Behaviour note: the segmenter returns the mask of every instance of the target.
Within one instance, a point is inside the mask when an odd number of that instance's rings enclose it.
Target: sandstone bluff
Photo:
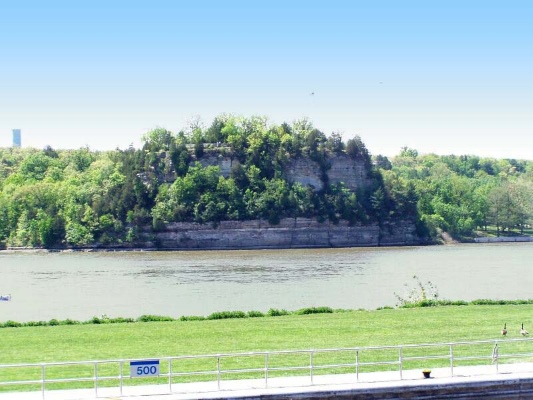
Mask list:
[[[264,220],[238,221],[222,221],[217,224],[204,224],[189,222],[169,223],[157,230],[153,230],[151,226],[145,226],[140,234],[140,240],[132,246],[147,248],[186,250],[299,248],[353,247],[420,245],[424,242],[416,233],[414,221],[407,219],[400,219],[382,224],[352,225],[342,220],[337,223],[328,221],[322,222],[308,218],[284,218],[276,225]],[[343,182],[352,192],[373,183],[363,160],[349,157],[345,155],[334,155],[328,158],[327,182],[332,183]],[[285,172],[285,178],[291,182],[298,182],[315,190],[321,190],[325,184],[321,169],[318,163],[306,157],[299,157],[291,160]],[[197,160],[203,167],[212,166],[219,167],[221,175],[229,177],[234,159],[222,151],[214,151]],[[158,176],[158,180],[171,183],[176,177],[171,173],[163,176]],[[164,163],[172,163],[165,153],[161,153],[161,158]]]

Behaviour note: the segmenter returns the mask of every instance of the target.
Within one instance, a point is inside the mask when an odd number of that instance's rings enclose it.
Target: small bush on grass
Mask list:
[[[333,309],[329,307],[309,307],[307,308],[303,308],[296,311],[295,310],[295,314],[300,315],[316,314],[325,313],[333,313]]]
[[[211,314],[206,318],[210,320],[224,319],[241,318],[245,318],[247,317],[246,313],[245,313],[241,311],[224,311],[220,312],[215,312]]]
[[[46,321],[29,321],[31,322],[23,323],[23,326],[33,327],[38,326],[48,326],[48,322]]]
[[[175,319],[171,317],[167,316],[149,315],[143,315],[137,318],[138,323],[139,322],[157,322],[170,321],[174,321]]]
[[[472,300],[470,304],[475,305],[516,305],[529,304],[533,304],[533,300],[532,299],[524,300],[501,300],[481,299]]]
[[[264,317],[265,315],[265,314],[259,311],[249,311],[247,314],[247,316],[251,318],[258,317]]]
[[[15,321],[9,320],[2,325],[4,327],[19,327],[24,326],[20,323]]]
[[[181,321],[201,321],[206,320],[206,317],[202,316],[182,316],[178,319]]]
[[[437,303],[437,305],[442,306],[465,306],[469,304],[469,303],[463,300],[438,300]]]
[[[67,320],[60,321],[60,325],[76,325],[80,324],[80,322],[75,320],[69,319],[65,319]]]
[[[278,310],[280,309],[274,309],[272,308],[268,310],[267,315],[272,317],[279,316],[289,315],[290,313],[290,312],[284,309]]]
[[[415,281],[415,286],[410,289],[406,283],[407,290],[405,295],[400,295],[395,292],[394,293],[397,300],[397,306],[401,308],[424,307],[434,306],[438,305],[438,291],[435,285],[434,285],[429,281],[423,285],[418,276],[414,275],[413,278]]]
[[[109,318],[108,322],[111,323],[133,323],[136,321],[132,318],[125,318],[120,317],[116,318]]]
[[[96,316],[94,316],[94,317],[86,323],[91,324],[100,324],[105,323],[105,320],[100,318]]]

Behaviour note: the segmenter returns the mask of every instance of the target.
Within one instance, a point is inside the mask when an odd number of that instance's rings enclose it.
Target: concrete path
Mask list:
[[[223,380],[218,387],[218,382],[187,383],[167,385],[135,386],[122,386],[122,393],[118,387],[108,388],[46,391],[17,393],[0,393],[0,400],[83,400],[96,399],[119,400],[178,400],[201,399],[218,399],[273,396],[291,396],[300,397],[304,394],[348,391],[366,394],[387,389],[409,388],[433,385],[449,385],[479,382],[502,382],[508,380],[533,379],[533,363],[519,363],[513,364],[466,367],[455,367],[452,376],[450,368],[433,369],[430,380],[423,378],[421,370],[410,370],[402,371],[402,380],[398,371],[353,374],[325,375],[314,376],[312,382],[310,377],[269,378],[267,388],[264,379],[236,380]]]

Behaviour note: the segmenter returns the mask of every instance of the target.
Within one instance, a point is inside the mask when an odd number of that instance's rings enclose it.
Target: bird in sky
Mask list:
[[[312,92],[310,94],[311,96],[315,96],[313,95],[316,93]]]

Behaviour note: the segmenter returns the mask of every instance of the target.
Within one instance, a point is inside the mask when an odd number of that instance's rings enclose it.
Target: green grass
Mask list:
[[[523,234],[519,228],[512,229],[508,231],[507,230],[503,232],[497,230],[496,226],[489,226],[484,230],[478,230],[477,233],[480,236],[487,236],[492,237],[503,236],[501,237],[510,236],[533,236],[533,228],[523,228]]]
[[[533,304],[518,305],[482,305],[426,307],[369,311],[363,310],[321,314],[291,315],[275,317],[245,318],[217,320],[103,324],[86,324],[8,328],[0,329],[0,364],[93,360],[205,354],[296,349],[355,347],[476,340],[498,338],[503,324],[507,323],[510,337],[518,337],[521,322],[533,329]]]
[[[506,339],[518,338],[521,322],[533,330],[533,304],[515,305],[475,305],[351,311],[344,312],[217,320],[145,322],[106,324],[88,324],[24,327],[0,329],[0,364],[38,363],[49,362],[156,358],[172,356],[306,349],[346,348],[390,345],[470,341],[502,338],[500,332],[505,322],[509,333]],[[195,368],[213,371],[213,364],[206,366],[197,359],[173,363],[173,372],[188,371]],[[224,361],[226,368],[241,367],[249,365],[262,365],[263,359],[253,360],[245,357]],[[382,350],[365,354],[365,361],[396,358],[397,350]],[[6,369],[0,369],[0,382],[22,377],[21,371],[11,373]],[[447,361],[435,361],[430,366],[419,361],[408,363],[414,368],[425,366],[433,367],[449,365]],[[73,375],[82,376],[92,373],[91,367],[77,367]],[[276,356],[270,362],[289,365],[301,360],[283,360],[281,356]],[[317,363],[332,363],[330,355],[317,354]],[[103,375],[107,369],[116,376],[116,364],[101,367]],[[64,368],[57,367],[57,372],[52,371],[46,376],[64,375]],[[423,349],[410,350],[406,355],[413,356],[425,353]],[[339,357],[353,363],[353,351]],[[484,354],[489,354],[493,345],[482,345]],[[437,351],[448,354],[448,346]],[[515,346],[512,352],[524,350]],[[163,374],[168,366],[162,365]],[[463,350],[466,355],[472,350]],[[340,369],[334,372],[348,372]],[[215,379],[211,375],[205,379]]]

